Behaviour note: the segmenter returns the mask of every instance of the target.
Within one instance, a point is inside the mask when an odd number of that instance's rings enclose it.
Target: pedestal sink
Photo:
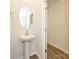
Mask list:
[[[29,45],[30,41],[34,39],[35,37],[35,36],[30,34],[28,35],[22,35],[20,38],[21,41],[24,42],[24,47],[25,45],[24,51],[25,49],[24,54],[24,59],[29,59],[29,52],[30,54],[29,49],[30,51],[29,47],[31,47]]]
[[[31,26],[33,23],[33,13],[31,8],[27,6],[23,6],[23,8],[22,6],[19,12],[19,22],[21,26],[24,30],[26,30],[25,34],[21,36],[20,35],[20,39],[24,44],[25,48],[23,49],[25,50],[24,53],[24,57],[25,59],[29,59],[29,49],[30,51],[29,46],[29,42],[35,38],[34,35],[31,35],[31,31],[30,28],[31,30]],[[29,33],[30,32],[30,35]],[[26,36],[26,34],[27,34],[27,35]]]

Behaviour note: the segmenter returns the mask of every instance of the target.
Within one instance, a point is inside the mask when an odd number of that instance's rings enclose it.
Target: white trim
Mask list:
[[[36,51],[31,53],[30,52],[30,56],[32,56],[36,54],[37,55],[39,59],[43,59],[42,58],[38,52]],[[24,56],[19,56],[21,57],[15,58],[18,59],[24,59]]]
[[[30,52],[30,56],[32,56],[36,54],[37,55],[39,59],[43,59],[42,58],[38,52],[36,51],[31,53]]]
[[[36,50],[35,52],[31,52],[30,55],[31,56],[35,55],[36,54],[37,54]]]
[[[38,52],[36,52],[36,56],[37,55],[39,59],[43,59],[42,58]]]
[[[15,58],[18,59],[24,59],[24,56],[19,56],[21,57]]]
[[[66,50],[60,47],[59,47],[56,45],[48,42],[48,44],[49,44],[63,51],[68,54],[70,53]]]

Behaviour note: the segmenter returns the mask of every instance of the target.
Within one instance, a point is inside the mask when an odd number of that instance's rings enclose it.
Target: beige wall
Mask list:
[[[11,59],[15,59],[19,57],[23,56],[23,45],[19,39],[20,35],[24,33],[25,31],[21,28],[19,24],[19,20],[18,16],[19,14],[19,10],[21,7],[21,6],[25,5],[31,7],[32,8],[34,17],[33,23],[32,27],[33,25],[32,29],[32,33],[36,36],[36,40],[32,43],[31,42],[32,46],[31,48],[33,49],[31,50],[32,52],[37,51],[40,56],[42,53],[42,47],[41,49],[42,45],[43,44],[40,44],[42,40],[41,39],[41,30],[40,32],[41,28],[40,25],[41,27],[40,23],[41,25],[40,20],[40,14],[41,16],[40,11],[40,0],[11,0],[10,5],[11,3],[10,8],[10,9],[13,14],[11,14],[11,20],[10,18],[11,26],[10,24],[11,36]],[[35,50],[35,45],[36,45],[36,49]],[[36,44],[35,43],[36,41]]]
[[[48,21],[47,19],[48,23],[48,26],[47,24],[48,30],[48,31],[47,34],[48,32],[47,38],[48,40],[47,41],[52,44],[61,48],[67,51],[68,53],[69,47],[69,42],[68,33],[69,35],[68,30],[68,0],[48,0],[48,9],[47,7],[48,12],[47,10],[48,16]]]

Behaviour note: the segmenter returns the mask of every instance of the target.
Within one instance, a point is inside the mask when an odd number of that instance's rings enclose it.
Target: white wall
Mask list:
[[[20,27],[19,22],[18,13],[19,15],[19,10],[21,7],[21,6],[25,5],[31,7],[33,11],[34,18],[33,23],[32,32],[36,37],[35,41],[32,43],[31,42],[31,46],[32,44],[31,49],[32,47],[31,52],[33,52],[37,51],[37,52],[41,57],[42,55],[42,48],[40,48],[44,45],[41,44],[42,40],[41,35],[41,20],[40,22],[41,18],[41,11],[40,4],[40,0],[11,0],[10,5],[11,3],[10,7],[11,11],[13,14],[11,16],[11,23],[10,27],[11,31],[11,59],[15,59],[19,57],[23,56],[23,45],[19,39],[20,35],[24,33],[25,31]],[[36,45],[36,50],[35,48]]]
[[[48,27],[47,25],[48,29],[48,36],[47,34],[48,38],[47,38],[49,43],[51,43],[51,44],[59,47],[67,51],[69,50],[69,41],[68,37],[69,39],[68,34],[69,34],[68,31],[68,0],[48,0],[48,12],[47,10],[48,16]]]

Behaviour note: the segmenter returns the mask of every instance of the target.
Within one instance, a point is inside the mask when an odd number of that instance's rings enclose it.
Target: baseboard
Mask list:
[[[57,46],[52,44],[48,42],[48,46],[49,45],[53,48],[57,50],[61,53],[68,56],[69,54],[70,53],[65,50],[59,47],[57,47]]]
[[[39,59],[42,59],[39,53],[35,51],[35,52],[30,53],[30,56],[37,55]],[[15,58],[18,59],[24,59],[24,56],[19,56],[21,57]]]
[[[63,51],[68,54],[70,53],[64,49],[57,46],[48,42],[48,44],[49,44]]]
[[[24,59],[24,56],[19,56],[21,57],[15,58],[18,59]]]
[[[31,52],[30,55],[31,56],[36,55],[37,54],[36,50],[35,52]]]
[[[37,51],[30,53],[30,56],[37,55],[39,59],[42,59],[40,55]]]
[[[42,58],[38,52],[36,52],[36,56],[37,55],[39,59],[43,59]]]

